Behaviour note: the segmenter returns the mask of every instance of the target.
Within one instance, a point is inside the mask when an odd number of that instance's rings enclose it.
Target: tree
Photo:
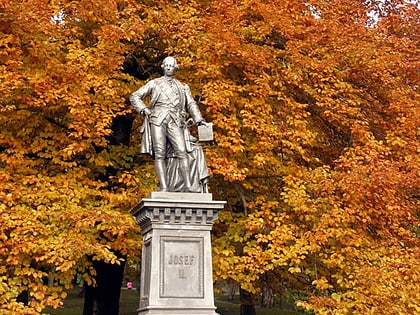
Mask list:
[[[229,201],[214,230],[215,279],[229,278],[238,282],[246,296],[269,286],[277,295],[292,287],[304,296],[299,305],[318,314],[419,313],[419,287],[418,138],[419,105],[418,86],[419,8],[408,1],[258,1],[131,1],[61,1],[31,0],[22,4],[5,0],[0,7],[2,104],[0,120],[1,236],[0,303],[5,313],[36,314],[47,306],[59,307],[64,297],[61,286],[69,284],[76,272],[81,272],[88,283],[94,282],[95,261],[117,264],[123,257],[136,255],[139,249],[138,229],[126,210],[156,186],[151,162],[137,155],[141,120],[137,115],[132,126],[129,146],[119,137],[118,121],[131,120],[132,110],[126,104],[126,97],[146,80],[157,75],[160,62],[167,54],[175,55],[181,66],[179,77],[188,83],[207,120],[214,122],[216,142],[204,148],[212,177],[210,188],[215,197]],[[53,288],[43,283],[46,276],[56,279]],[[28,296],[27,305],[17,302],[25,291]]]
[[[132,88],[130,79],[121,72],[126,52],[117,37],[130,35],[136,29],[124,29],[121,20],[132,11],[132,6],[122,7],[104,4],[68,1],[28,1],[23,4],[6,0],[1,6],[1,71],[2,107],[0,140],[1,216],[1,259],[4,263],[0,269],[1,285],[0,290],[2,314],[36,314],[47,306],[60,307],[65,294],[62,287],[69,286],[76,273],[82,273],[87,285],[94,284],[97,271],[94,267],[97,260],[112,264],[123,264],[121,256],[137,256],[140,246],[138,228],[127,210],[139,196],[140,183],[135,174],[139,169],[132,165],[136,150],[123,145],[108,146],[112,131],[112,122],[130,112],[125,105],[125,97]],[[26,305],[16,300],[26,292],[28,297]],[[48,285],[47,277],[55,280],[53,286]],[[116,171],[113,177],[109,174],[110,166]]]
[[[207,50],[215,65],[211,72],[217,79],[210,80],[206,102],[214,113],[216,124],[220,129],[218,148],[210,154],[219,166],[213,166],[214,174],[224,176],[224,180],[235,180],[241,188],[228,192],[231,199],[238,190],[245,214],[222,214],[220,221],[222,225],[215,250],[218,277],[234,277],[246,290],[258,291],[260,280],[267,272],[275,272],[307,294],[308,300],[299,304],[320,314],[343,313],[416,313],[419,300],[417,282],[419,270],[415,262],[418,258],[418,199],[415,192],[418,188],[418,148],[416,134],[419,111],[417,59],[418,47],[418,7],[405,2],[396,2],[382,8],[377,23],[369,19],[369,13],[380,3],[345,1],[325,1],[273,3],[223,1],[211,7],[211,15],[205,19],[208,26],[206,36],[217,49]],[[396,302],[401,294],[405,301]]]

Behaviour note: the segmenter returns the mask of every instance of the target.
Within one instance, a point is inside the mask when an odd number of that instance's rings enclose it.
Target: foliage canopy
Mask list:
[[[207,160],[213,177],[210,188],[216,198],[227,200],[228,206],[215,227],[214,254],[215,279],[234,279],[250,292],[257,292],[266,287],[278,294],[294,289],[304,294],[298,305],[319,314],[420,314],[419,186],[419,7],[410,2],[401,0],[385,1],[320,1],[221,0],[211,1],[85,0],[81,1],[27,0],[22,2],[3,0],[0,4],[1,111],[0,122],[0,258],[0,305],[4,314],[38,314],[47,306],[59,307],[65,297],[61,287],[70,283],[77,271],[82,273],[86,281],[95,281],[92,260],[119,263],[115,252],[134,257],[139,251],[139,231],[127,210],[155,187],[151,162],[138,155],[140,119],[136,117],[131,127],[132,110],[126,103],[128,95],[147,80],[158,74],[160,60],[167,55],[175,55],[181,67],[179,78],[188,82],[207,119],[215,124],[216,142],[206,147]],[[18,296],[29,291],[29,305],[20,304]],[[53,287],[46,284],[45,277],[55,278]],[[132,131],[129,146],[127,129]]]

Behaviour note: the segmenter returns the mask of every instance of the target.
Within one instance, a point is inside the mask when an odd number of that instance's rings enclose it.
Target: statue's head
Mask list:
[[[175,58],[168,56],[163,61],[161,66],[163,70],[165,75],[167,75],[172,76],[179,68]]]

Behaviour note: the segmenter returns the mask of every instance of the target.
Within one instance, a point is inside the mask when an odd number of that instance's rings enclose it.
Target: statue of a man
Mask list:
[[[190,147],[189,139],[190,135],[186,126],[186,113],[189,113],[195,124],[199,125],[203,124],[207,124],[203,118],[197,105],[192,96],[188,85],[182,83],[173,77],[178,67],[176,60],[172,57],[166,57],[162,64],[164,75],[161,77],[150,81],[131,95],[130,100],[136,111],[143,115],[145,118],[142,143],[142,153],[151,153],[155,160],[155,168],[159,183],[159,191],[172,191],[167,184],[172,180],[168,178],[167,161],[168,146],[169,147],[171,156],[176,158],[179,171],[174,175],[172,170],[171,176],[180,176],[182,178],[175,178],[177,182],[183,181],[182,191],[187,192],[198,192],[192,186],[190,174],[190,167],[187,154],[187,147]],[[149,96],[151,97],[148,107],[144,104],[143,99]]]

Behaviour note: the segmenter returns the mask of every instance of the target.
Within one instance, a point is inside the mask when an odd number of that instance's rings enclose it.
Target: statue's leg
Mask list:
[[[166,167],[166,163],[165,159],[157,159],[156,157],[155,162],[155,169],[159,182],[159,187],[158,191],[162,191],[163,192],[168,191],[168,187],[166,175],[167,172]]]
[[[179,168],[183,183],[183,191],[188,192],[192,192],[192,187],[190,175],[190,168],[188,162],[184,134],[184,130],[178,126],[176,124],[172,119],[168,124],[167,133],[167,138],[171,144],[174,150],[174,154],[178,160]]]
[[[158,178],[159,183],[159,187],[158,191],[168,191],[167,171],[166,162],[166,147],[167,143],[166,134],[166,124],[162,124],[161,126],[158,126],[151,124],[151,137],[152,135],[153,148],[155,156],[155,168],[156,174]]]
[[[183,177],[184,185],[183,191],[186,192],[193,192],[192,187],[190,175],[190,168],[189,166],[187,157],[183,158],[180,158],[179,161],[181,176]]]

